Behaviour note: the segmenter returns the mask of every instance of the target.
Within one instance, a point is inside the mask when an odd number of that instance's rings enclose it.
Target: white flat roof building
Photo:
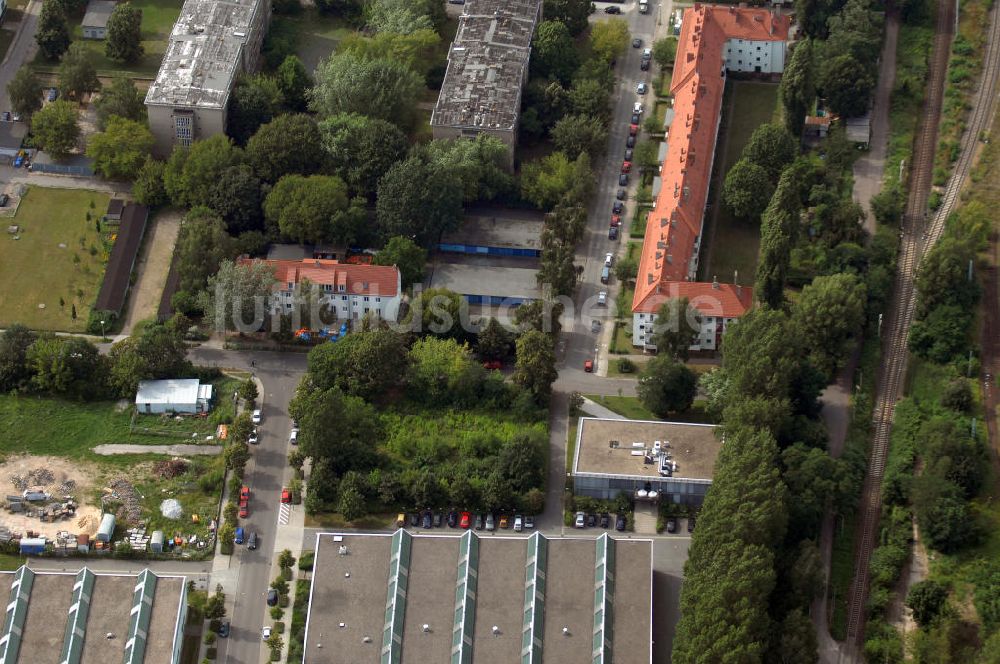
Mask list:
[[[210,409],[210,405],[213,394],[213,386],[209,384],[203,384],[197,379],[168,379],[166,380],[156,380],[140,381],[135,400],[137,410],[141,413],[155,413],[176,412],[187,413],[206,412]]]

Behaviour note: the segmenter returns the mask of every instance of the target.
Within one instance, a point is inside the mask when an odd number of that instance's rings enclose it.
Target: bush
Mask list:
[[[276,606],[275,607],[271,607],[270,611],[270,615],[273,620],[281,620],[284,614],[284,610],[280,607]]]
[[[298,563],[298,569],[305,571],[311,571],[313,568],[314,558],[315,556],[314,551],[310,550],[302,553],[299,558]]]
[[[280,621],[279,621],[274,624],[274,631],[279,634],[283,634],[285,631],[285,623]]]
[[[211,660],[215,660],[217,656],[217,648],[213,646],[206,649],[206,659]]]
[[[286,594],[279,595],[278,606],[282,608],[286,608],[289,606],[290,602],[289,596]]]
[[[203,640],[205,644],[210,646],[214,644],[217,638],[217,634],[213,631],[208,631],[205,635]]]
[[[618,371],[621,373],[634,373],[637,367],[634,362],[627,358],[620,358],[618,361]]]

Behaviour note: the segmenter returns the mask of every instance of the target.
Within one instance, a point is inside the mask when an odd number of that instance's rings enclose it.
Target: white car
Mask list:
[[[586,527],[586,517],[584,512],[580,511],[576,512],[575,519],[575,527],[581,529]]]
[[[634,105],[633,109],[633,113],[636,114],[642,114],[643,112],[643,107],[642,103],[637,101]]]
[[[636,91],[637,94],[642,95],[646,94],[647,90],[647,86],[645,82],[641,82],[637,84]]]
[[[290,433],[289,441],[293,445],[297,445],[298,428],[293,428]]]
[[[271,631],[272,631],[270,626],[264,626],[262,629],[262,640],[266,641],[267,640],[269,639],[271,635]]]
[[[598,293],[597,306],[606,306],[607,302],[607,291],[602,291]]]
[[[248,439],[248,444],[255,445],[259,443],[259,436],[258,432],[255,428],[250,435]]]
[[[262,420],[262,415],[260,409],[255,409],[252,414],[252,420],[253,424],[260,424]]]
[[[514,521],[513,528],[515,532],[521,532],[523,529],[523,518],[519,515],[515,515]]]
[[[611,267],[613,262],[613,254],[609,252],[606,255],[605,259],[605,263],[604,263],[606,267]]]

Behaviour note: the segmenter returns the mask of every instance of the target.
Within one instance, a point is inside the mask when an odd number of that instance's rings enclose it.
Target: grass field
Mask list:
[[[353,31],[341,18],[321,14],[315,8],[311,8],[293,16],[287,15],[275,16],[270,27],[270,38],[290,37],[296,45],[296,53],[311,76],[320,61],[326,58],[334,51],[340,40]]]
[[[652,420],[660,420],[655,415],[643,406],[638,397],[623,396],[583,395],[587,398],[629,419]]]
[[[126,75],[131,78],[153,78],[158,70],[166,48],[166,44],[174,23],[179,15],[183,0],[133,0],[131,4],[142,11],[142,42],[145,54],[136,63],[124,64],[105,57],[105,40],[83,39],[81,26],[82,16],[77,19],[71,19],[71,33],[73,41],[83,44],[92,55],[94,64],[100,76]],[[43,72],[55,72],[58,68],[58,64],[45,60],[40,53],[35,57],[34,65],[37,70]]]
[[[89,191],[31,187],[21,202],[15,217],[6,222],[20,226],[18,241],[6,233],[0,242],[0,281],[3,285],[4,305],[0,313],[0,328],[18,321],[34,329],[79,332],[84,331],[90,310],[102,282],[106,257],[103,240],[91,219],[105,212],[109,198],[109,194]],[[73,305],[76,309],[76,318],[71,317]]]
[[[717,275],[721,280],[730,281],[736,269],[743,283],[752,280],[756,267],[759,244],[759,225],[735,219],[721,202],[719,187],[713,189],[710,200],[711,212],[715,212],[716,225],[710,237],[709,260],[703,260],[700,267],[700,279],[708,280]],[[723,176],[737,160],[756,127],[774,120],[777,111],[778,89],[776,85],[742,81],[733,81],[727,88],[723,105],[726,139],[720,134],[718,141],[719,146],[726,142],[724,153],[715,155],[720,172]]]

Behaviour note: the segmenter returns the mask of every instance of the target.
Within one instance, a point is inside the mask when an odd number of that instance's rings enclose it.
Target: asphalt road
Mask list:
[[[270,583],[271,555],[276,531],[280,496],[287,468],[288,438],[291,426],[287,408],[306,366],[306,354],[237,352],[198,347],[189,351],[189,358],[197,364],[253,371],[263,386],[261,409],[260,444],[252,447],[252,459],[247,468],[245,483],[251,488],[250,517],[241,521],[248,534],[256,531],[260,540],[255,552],[238,546],[232,560],[237,576],[235,604],[230,613],[231,633],[229,639],[220,639],[218,661],[224,664],[247,664],[263,660],[265,651],[262,647],[261,628],[270,622],[265,601],[265,594]]]
[[[20,28],[5,57],[0,69],[0,111],[10,110],[10,103],[6,92],[8,83],[12,80],[21,64],[28,62],[33,58],[38,48],[34,38],[37,27],[38,16],[41,6],[41,2],[32,0],[24,10]],[[18,147],[27,127],[22,123],[0,123],[0,147]]]

